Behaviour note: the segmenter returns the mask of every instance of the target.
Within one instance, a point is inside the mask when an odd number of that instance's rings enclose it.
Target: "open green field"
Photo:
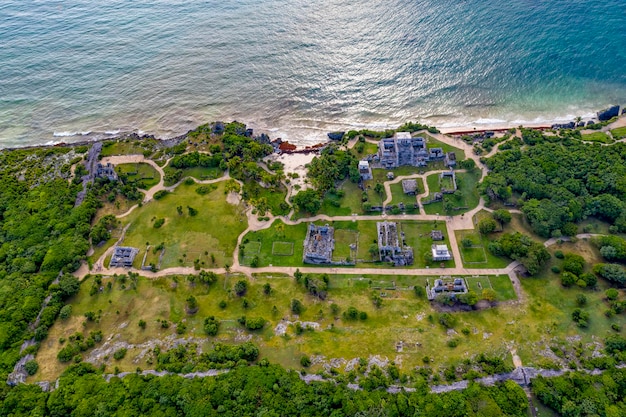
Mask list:
[[[376,154],[378,151],[378,144],[376,143],[364,142],[363,141],[361,146],[358,140],[353,149],[357,152],[357,156],[362,158],[368,156],[366,155]],[[358,151],[361,150],[360,152]]]
[[[148,190],[159,183],[160,179],[160,174],[154,167],[146,163],[128,163],[126,164],[120,164],[115,167],[115,169],[118,174],[126,177],[126,182],[134,183],[141,189]]]
[[[160,200],[154,200],[135,210],[123,220],[125,224],[131,223],[123,241],[123,245],[136,247],[141,250],[138,257],[140,264],[147,244],[157,245],[162,242],[165,246],[162,268],[178,266],[192,266],[197,258],[200,265],[207,267],[222,266],[230,261],[238,236],[247,226],[247,220],[241,209],[226,202],[224,191],[224,182],[219,182],[215,190],[203,196],[196,193],[197,184],[187,185],[181,184],[175,190]],[[187,209],[188,205],[198,210],[197,216],[190,216]],[[153,226],[157,219],[165,219],[164,223],[159,229]],[[183,206],[183,215],[178,214],[176,206]]]
[[[594,133],[587,134],[583,134],[582,136],[582,140],[587,141],[609,144],[614,142],[614,140],[605,133],[603,132],[592,132]]]
[[[425,355],[435,359],[435,369],[466,358],[466,351],[471,345],[473,355],[483,352],[506,357],[504,334],[499,308],[457,314],[455,329],[475,329],[470,334],[459,337],[459,348],[449,348],[446,343],[451,337],[437,321],[439,314],[428,301],[415,297],[413,288],[437,277],[330,275],[329,299],[320,300],[307,294],[303,286],[297,284],[293,278],[277,274],[265,274],[248,281],[248,289],[245,295],[249,305],[244,309],[243,298],[235,295],[232,289],[241,276],[219,276],[217,282],[209,286],[190,282],[183,276],[172,276],[150,280],[140,277],[135,288],[128,279],[103,277],[103,291],[89,296],[94,277],[85,279],[78,294],[71,300],[72,314],[68,320],[58,320],[52,327],[38,354],[41,367],[35,378],[39,380],[53,380],[67,367],[55,358],[62,345],[58,340],[79,331],[103,330],[104,340],[121,341],[133,344],[123,360],[114,360],[110,354],[95,361],[104,364],[108,373],[116,366],[121,371],[133,371],[138,367],[151,370],[143,343],[175,337],[197,337],[201,347],[208,348],[213,342],[238,343],[249,338],[261,348],[261,356],[291,368],[299,368],[299,358],[302,354],[349,359],[377,355],[395,359],[400,367],[407,370],[419,365]],[[250,317],[262,317],[269,321],[263,330],[251,332],[242,329],[235,320],[243,315]],[[222,322],[217,337],[207,337],[203,331],[202,320],[212,314]],[[350,305],[368,314],[366,321],[347,321],[339,317]],[[318,323],[318,329],[297,335],[291,321],[297,320]],[[185,308],[186,300],[191,294],[198,300],[199,312],[189,315]],[[296,318],[291,312],[289,306],[292,299],[300,299],[305,310]],[[99,321],[84,323],[84,314],[89,311],[99,314]],[[383,302],[381,308],[375,308],[370,296],[382,293]],[[274,333],[276,326],[281,323],[286,324],[286,335],[280,336]],[[187,329],[183,335],[176,335],[176,324],[184,321]],[[329,306],[334,303],[339,306],[339,316],[335,317]],[[272,288],[269,295],[263,294],[263,286],[268,282]],[[396,352],[396,342],[404,341],[404,351]],[[145,330],[138,326],[139,320],[147,321]],[[493,335],[489,340],[482,337],[485,330]],[[171,326],[163,329],[160,320],[166,320]],[[226,302],[226,308],[218,307],[221,300]],[[112,282],[112,290],[106,288],[107,282]]]
[[[615,140],[626,138],[626,127],[619,127],[621,128],[612,129],[611,132],[612,135]]]
[[[480,173],[477,169],[475,172],[460,173],[456,173],[457,191],[453,194],[446,194],[443,198],[448,198],[451,202],[453,209],[450,214],[457,215],[471,210],[478,205],[480,198],[477,188],[477,185],[480,179]],[[439,174],[432,174],[427,177],[427,183],[429,187],[430,196],[422,198],[422,201],[426,201],[432,198],[433,194],[441,189],[439,178]],[[425,214],[444,214],[443,201],[424,205]]]
[[[245,265],[249,265],[255,256],[258,256],[258,266],[304,266],[303,260],[303,244],[308,226],[305,222],[294,226],[285,225],[282,221],[275,221],[269,229],[249,232],[244,238],[244,256],[239,260]],[[390,265],[378,261],[378,257],[373,259],[368,249],[377,242],[377,232],[376,221],[336,221],[328,224],[335,228],[335,246],[333,257],[335,261],[345,260],[349,258],[353,261],[354,251],[350,250],[350,245],[356,243],[356,267],[375,268],[387,267]],[[407,268],[439,267],[441,262],[426,262],[425,253],[430,252],[432,243],[430,233],[435,226],[433,222],[409,221],[403,221],[398,223],[401,231],[405,233],[405,239],[406,245],[412,247],[414,252],[414,265]],[[294,248],[292,256],[277,255],[274,250],[276,242],[292,243]],[[455,260],[443,262],[445,267],[454,267]],[[447,243],[447,232],[444,226],[439,225],[446,240],[442,243]],[[320,221],[315,224],[322,225],[328,222]]]
[[[344,194],[340,198],[337,194],[331,193],[326,193],[322,202],[321,208],[319,214],[325,214],[329,216],[344,216],[356,213],[363,214],[362,203],[362,197],[363,191],[357,186],[359,185],[348,180],[346,180],[337,187]],[[373,190],[367,190],[367,194],[373,205],[377,205],[380,198]],[[308,215],[305,213],[299,213],[300,216],[296,216],[296,218]]]
[[[415,195],[410,195],[404,194],[402,187],[402,183],[401,182],[389,185],[392,195],[391,205],[396,205],[402,202],[407,210],[407,212],[417,212],[417,210],[413,209],[414,205],[417,204],[417,199]],[[418,188],[415,194],[419,194],[424,192],[424,187],[423,182],[421,178],[416,178]]]
[[[219,167],[196,167],[181,169],[180,170],[169,166],[164,167],[164,172],[166,176],[170,176],[176,171],[181,171],[181,175],[179,181],[187,177],[191,177],[196,179],[200,181],[216,179],[222,177],[224,173]],[[167,181],[165,185],[169,186],[175,184]]]
[[[107,141],[103,142],[103,147],[100,155],[103,157],[118,155],[145,154],[146,153],[149,157],[153,152],[154,146],[158,144],[156,140],[144,140],[140,141],[125,139],[127,140],[121,140]]]
[[[245,198],[253,204],[264,198],[266,200],[268,210],[274,215],[285,215],[289,213],[291,207],[287,204],[285,200],[287,193],[287,189],[282,185],[279,186],[272,189],[262,187],[258,182],[246,182],[243,189]],[[258,207],[258,203],[256,203],[255,207]],[[263,215],[265,213],[258,213]]]

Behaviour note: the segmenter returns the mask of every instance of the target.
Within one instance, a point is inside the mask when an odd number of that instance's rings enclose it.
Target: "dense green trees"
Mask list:
[[[564,416],[597,416],[616,417],[626,415],[626,369],[613,369],[601,375],[591,375],[575,372],[554,378],[536,377],[532,382],[532,390],[542,403]]]
[[[489,200],[508,200],[515,192],[521,196],[519,203],[535,231],[543,237],[550,237],[556,231],[563,233],[566,224],[572,222],[576,223],[587,216],[596,216],[614,224],[620,230],[626,230],[626,144],[620,143],[610,146],[604,146],[585,144],[568,136],[544,136],[539,132],[523,129],[523,140],[527,147],[513,146],[509,149],[498,153],[485,161],[491,172],[481,184],[482,191]]]
[[[528,237],[519,233],[505,233],[500,238],[489,243],[488,249],[494,254],[500,256],[506,256],[521,263],[527,270],[530,275],[534,275],[538,273],[545,262],[550,258],[550,254],[544,246]]]
[[[358,415],[419,415],[424,417],[489,416],[526,417],[527,401],[523,390],[511,381],[491,387],[472,384],[465,390],[433,395],[424,384],[418,384],[417,391],[392,394],[374,388],[386,379],[382,372],[374,370],[371,378],[364,382],[371,390],[351,390],[343,383],[313,382],[308,384],[301,380],[296,372],[289,372],[279,367],[265,363],[261,366],[247,367],[241,366],[216,377],[187,379],[177,376],[144,376],[133,374],[122,379],[113,377],[108,384],[90,364],[81,364],[70,367],[61,380],[57,390],[45,394],[38,386],[20,386],[0,394],[0,415],[28,416],[39,415],[57,416],[128,415],[138,416],[171,415],[187,415],[233,417],[253,415],[282,416],[329,416],[338,417]],[[219,362],[231,353],[220,351],[210,354]]]

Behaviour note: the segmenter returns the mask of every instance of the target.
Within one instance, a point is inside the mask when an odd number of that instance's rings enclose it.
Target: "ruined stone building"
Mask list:
[[[404,245],[404,233],[398,230],[397,222],[377,222],[377,225],[379,257],[380,261],[393,262],[395,266],[399,266],[412,265],[414,260],[412,248]]]
[[[110,262],[109,267],[124,267],[128,268],[132,267],[133,262],[135,258],[139,251],[138,249],[132,247],[128,247],[116,246]]]
[[[115,173],[114,165],[110,163],[108,163],[105,165],[100,164],[102,163],[98,163],[95,176],[97,177],[95,178],[106,178],[110,180],[111,181],[117,181],[118,177],[116,171]]]
[[[308,228],[306,237],[304,241],[303,263],[320,264],[327,264],[332,263],[332,253],[334,249],[334,228],[327,225],[323,226],[317,226],[311,223]]]

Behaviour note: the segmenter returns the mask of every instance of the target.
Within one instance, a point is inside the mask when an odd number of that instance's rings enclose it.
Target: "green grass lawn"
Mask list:
[[[253,256],[258,256],[259,260],[259,266],[266,266],[270,265],[281,266],[301,266],[303,255],[303,244],[308,226],[307,222],[292,226],[285,225],[282,221],[276,220],[269,229],[249,232],[244,238],[244,257],[239,260],[245,265],[249,265]],[[293,244],[293,254],[288,256],[274,254],[274,246],[275,242],[281,242],[280,245]]]
[[[116,155],[144,154],[145,151],[148,155],[152,154],[152,149],[157,144],[157,140],[143,140],[139,141],[133,140],[117,140],[113,141],[107,141],[103,142],[103,147],[100,155],[104,157]]]
[[[359,148],[360,146],[358,141],[353,148],[356,152],[358,158],[364,158],[368,155],[375,154],[378,152],[378,144],[372,143],[365,141],[361,146],[363,147],[361,152],[359,152]]]
[[[219,178],[223,176],[224,172],[218,167],[197,167],[181,169],[180,170],[169,166],[165,166],[164,171],[166,177],[169,176],[176,171],[181,171],[181,175],[179,181],[187,177],[191,177],[201,181],[204,180],[210,180]],[[165,185],[169,186],[175,184],[167,181]]]
[[[417,212],[413,208],[416,203],[417,205],[417,199],[415,195],[410,195],[404,194],[402,187],[402,183],[401,182],[389,185],[392,195],[391,205],[396,205],[402,202],[407,210],[407,212]],[[416,192],[418,195],[424,191],[424,187],[423,182],[420,177],[416,179],[418,188]]]
[[[477,169],[475,172],[461,173],[456,173],[457,191],[453,194],[447,194],[443,197],[450,199],[452,205],[455,209],[449,214],[456,215],[470,211],[478,205],[480,198],[477,187],[480,177],[480,173]],[[439,174],[432,174],[427,177],[427,183],[429,187],[430,196],[423,198],[423,201],[430,200],[435,192],[439,192],[441,188],[439,184]],[[427,214],[445,214],[442,201],[424,205],[424,209]]]
[[[626,127],[619,127],[621,128],[612,129],[611,132],[612,135],[615,140],[626,138]]]
[[[162,242],[166,245],[162,268],[184,265],[191,266],[196,258],[205,267],[218,266],[230,263],[238,235],[247,227],[247,220],[239,208],[227,203],[224,191],[224,181],[216,184],[217,188],[208,194],[201,196],[195,192],[197,185],[181,185],[161,200],[155,200],[132,212],[123,222],[131,224],[126,234],[123,244],[142,249],[138,257],[142,257],[147,243],[157,245]],[[165,219],[164,226],[154,229],[153,224],[158,219]],[[190,216],[187,209],[188,205],[198,210],[197,216]],[[176,207],[183,206],[183,215],[178,215]],[[216,262],[211,262],[214,257]]]
[[[363,191],[357,186],[359,185],[348,180],[346,180],[338,186],[338,190],[344,194],[341,197],[334,193],[326,193],[322,202],[321,208],[319,214],[325,214],[329,216],[344,216],[356,213],[363,214],[362,203],[362,197]],[[367,194],[373,205],[378,205],[379,196],[372,190],[367,190]],[[307,216],[307,213],[300,213],[296,218]]]
[[[267,202],[270,212],[274,215],[284,215],[288,214],[291,208],[286,202],[285,200],[287,193],[287,189],[282,185],[274,189],[264,188],[255,183],[252,187],[254,198],[255,199],[265,198]],[[246,187],[247,189],[251,187]]]
[[[129,163],[127,164],[120,164],[115,167],[116,172],[120,175],[126,177],[126,182],[136,184],[138,188],[148,190],[159,183],[160,179],[160,174],[154,167],[146,163]]]
[[[497,257],[489,252],[488,245],[490,241],[490,237],[482,235],[474,229],[470,230],[456,230],[455,234],[463,260],[463,266],[466,268],[505,268],[512,261],[503,257]],[[466,238],[470,239],[473,243],[471,247],[467,248],[462,245],[462,240]],[[498,234],[492,234],[491,238],[497,238]]]
[[[244,238],[244,257],[239,260],[245,265],[249,265],[255,255],[259,258],[259,266],[304,266],[303,260],[303,244],[306,234],[308,224],[304,223],[293,226],[286,225],[280,221],[275,221],[269,229],[249,232]],[[356,257],[358,267],[373,268],[390,267],[387,263],[378,262],[378,257],[372,258],[369,251],[371,245],[375,245],[377,241],[377,230],[376,221],[336,221],[329,224],[335,228],[335,248],[333,252],[333,258],[338,261],[353,258],[354,254],[349,245],[357,242]],[[434,222],[403,221],[398,223],[401,231],[405,233],[405,239],[406,245],[412,247],[414,252],[414,265],[407,268],[439,267],[441,262],[426,262],[424,254],[431,251],[432,242],[429,235],[434,226]],[[275,242],[286,242],[293,243],[294,250],[292,256],[279,256],[275,254],[273,248]],[[443,262],[446,267],[454,267],[455,260]],[[252,244],[257,245],[261,243],[260,251],[256,245],[253,251],[247,247]],[[447,243],[447,231],[442,227],[443,233]],[[320,225],[328,223],[321,221],[315,223]]]
[[[587,141],[602,143],[603,143],[607,144],[615,142],[606,133],[602,132],[592,132],[594,133],[587,134],[583,134],[582,136],[582,140]]]

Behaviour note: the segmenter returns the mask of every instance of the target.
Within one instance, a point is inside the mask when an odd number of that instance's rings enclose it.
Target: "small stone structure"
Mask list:
[[[435,241],[440,241],[444,240],[444,237],[442,231],[438,230],[432,230],[430,234],[432,240]]]
[[[114,165],[110,163],[108,163],[105,165],[100,164],[102,163],[98,163],[96,173],[96,178],[106,178],[111,181],[117,181],[118,179],[117,173],[115,172]]]
[[[427,284],[426,289],[427,296],[429,300],[433,300],[437,295],[442,294],[450,294],[454,295],[468,293],[468,286],[464,278],[457,278],[453,279],[453,281],[451,277],[441,277],[440,279],[436,279],[434,287],[431,288],[429,283]]]
[[[434,244],[431,246],[433,261],[447,261],[452,259],[453,258],[451,253],[448,248],[447,245],[440,245]]]
[[[368,161],[367,160],[363,160],[358,162],[358,168],[361,180],[372,180],[373,178],[371,168]]]
[[[323,226],[317,226],[311,223],[308,228],[307,235],[304,241],[303,263],[320,264],[328,264],[332,263],[332,253],[334,249],[334,228],[327,225]]]
[[[451,168],[456,166],[456,156],[455,152],[448,152],[445,156],[444,160],[444,164],[449,167],[451,167]]]
[[[402,180],[402,187],[404,194],[411,195],[416,195],[418,189],[417,185],[417,181],[413,179],[409,179],[405,180]]]
[[[451,194],[455,192],[457,190],[456,177],[454,170],[450,169],[449,171],[445,171],[440,174],[440,180],[447,177],[451,178],[451,180],[453,187],[452,189],[441,188],[441,192],[445,194]]]
[[[116,246],[110,262],[109,267],[124,267],[128,268],[132,267],[133,260],[140,251],[136,248],[130,247]]]
[[[412,248],[404,245],[404,232],[398,232],[397,224],[394,222],[377,222],[378,241],[379,257],[380,261],[384,261],[393,262],[395,266],[399,266],[412,265],[414,260]]]

